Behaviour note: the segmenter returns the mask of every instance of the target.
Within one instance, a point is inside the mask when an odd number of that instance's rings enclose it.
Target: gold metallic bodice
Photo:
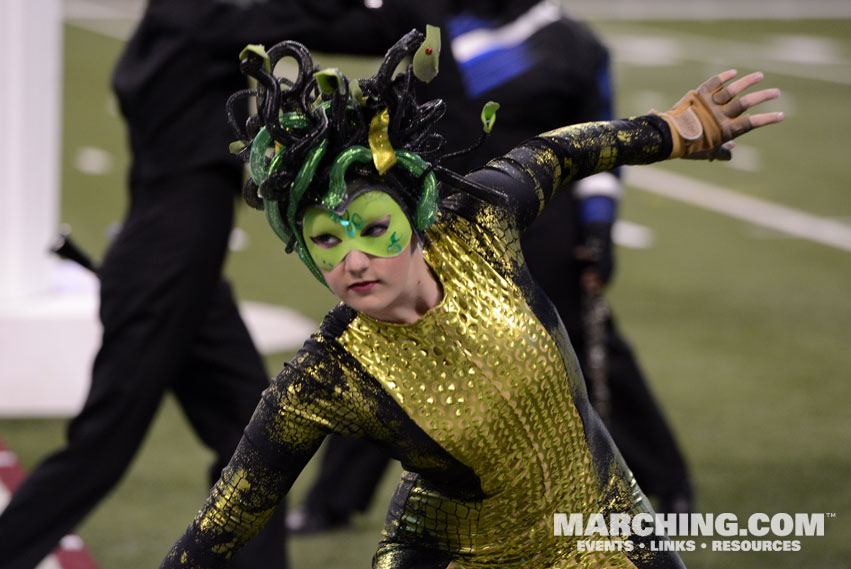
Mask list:
[[[599,512],[604,500],[586,441],[582,421],[570,395],[566,367],[558,346],[527,304],[516,284],[500,275],[474,248],[488,235],[459,235],[451,231],[431,232],[425,258],[443,285],[443,301],[415,323],[406,325],[389,324],[359,315],[338,340],[373,375],[417,424],[456,459],[473,469],[487,498],[477,502],[453,500],[421,482],[413,488],[396,532],[399,538],[428,536],[459,556],[453,567],[634,567],[621,552],[578,553],[573,538],[553,536],[552,518],[555,512]]]

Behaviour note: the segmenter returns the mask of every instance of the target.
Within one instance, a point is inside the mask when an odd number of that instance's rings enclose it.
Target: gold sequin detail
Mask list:
[[[426,259],[443,285],[444,300],[416,323],[405,325],[383,323],[362,315],[356,318],[338,340],[376,378],[408,414],[430,436],[459,461],[473,469],[487,497],[474,503],[452,499],[421,480],[411,489],[402,518],[395,529],[399,540],[426,538],[456,555],[453,567],[634,567],[622,552],[577,552],[575,538],[553,536],[552,518],[555,512],[598,512],[604,501],[585,439],[582,421],[569,394],[566,366],[557,345],[537,319],[517,286],[490,266],[474,247],[492,239],[470,223],[462,236],[445,227],[430,231]]]
[[[213,543],[211,551],[228,559],[246,542],[249,537],[260,530],[272,515],[277,504],[270,507],[253,509],[243,506],[257,502],[260,497],[255,495],[264,486],[262,476],[250,476],[241,468],[229,468],[224,470],[221,480],[217,483],[208,499],[208,506],[199,513],[195,521],[199,529]]]

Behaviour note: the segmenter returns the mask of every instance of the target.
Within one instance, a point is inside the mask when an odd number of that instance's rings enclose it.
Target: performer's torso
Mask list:
[[[581,383],[571,351],[565,352],[536,315],[525,294],[508,273],[493,266],[487,258],[494,253],[513,254],[499,236],[465,220],[457,220],[452,225],[430,233],[425,258],[443,287],[443,300],[413,325],[393,325],[358,315],[337,340],[356,359],[423,431],[451,456],[473,470],[484,494],[481,500],[459,499],[423,477],[401,484],[396,500],[403,502],[405,514],[390,523],[386,531],[392,540],[415,543],[434,543],[467,559],[470,566],[520,566],[533,560],[536,567],[557,566],[561,559],[577,556],[575,540],[553,536],[553,514],[557,512],[600,512],[617,486],[629,485],[620,469],[606,467],[605,472],[618,471],[622,476],[603,481],[587,443],[583,419],[574,403],[575,386]],[[614,552],[606,558],[606,567],[632,566],[622,553]]]

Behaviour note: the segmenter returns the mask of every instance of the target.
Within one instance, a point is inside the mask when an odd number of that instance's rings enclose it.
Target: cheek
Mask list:
[[[375,260],[380,262],[382,269],[388,279],[397,280],[404,280],[407,276],[409,270],[412,264],[410,250],[406,249],[401,253],[393,257],[377,258]]]
[[[340,299],[342,299],[342,295],[346,292],[346,288],[343,283],[343,272],[339,263],[330,271],[320,270],[328,286],[335,295]]]

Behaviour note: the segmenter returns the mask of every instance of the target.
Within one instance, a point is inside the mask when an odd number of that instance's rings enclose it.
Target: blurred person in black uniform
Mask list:
[[[544,0],[469,0],[431,4],[428,22],[442,26],[440,73],[425,89],[423,99],[444,98],[448,112],[436,127],[451,142],[473,141],[481,130],[479,112],[488,99],[500,103],[495,127],[480,148],[446,164],[461,173],[483,166],[489,158],[502,155],[522,140],[558,126],[613,118],[608,51],[588,26],[566,16],[557,3]],[[561,191],[525,234],[522,245],[528,268],[556,306],[578,356],[592,400],[605,420],[614,440],[644,492],[654,498],[659,512],[689,512],[692,508],[692,487],[685,462],[643,375],[629,343],[619,333],[610,312],[596,324],[602,337],[596,341],[605,352],[604,385],[588,380],[594,372],[589,363],[588,299],[599,299],[614,270],[612,230],[621,191],[619,178],[610,172],[581,180],[569,191]],[[351,514],[365,512],[390,459],[368,441],[330,437],[315,481],[302,505],[288,513],[287,525],[293,533],[314,533],[348,525]],[[382,10],[393,10],[395,1],[385,0]]]
[[[93,367],[91,385],[83,410],[69,423],[66,446],[36,466],[0,516],[0,565],[5,569],[33,569],[97,504],[121,479],[138,449],[166,392],[173,391],[197,435],[216,455],[209,473],[213,484],[233,452],[269,378],[239,314],[230,288],[221,275],[234,212],[234,200],[242,186],[242,164],[227,151],[233,136],[225,118],[227,97],[245,86],[237,55],[246,44],[293,38],[330,51],[381,53],[395,40],[360,2],[348,2],[342,11],[335,2],[331,11],[322,1],[251,2],[195,0],[150,0],[142,19],[119,60],[112,79],[129,132],[132,160],[129,176],[130,202],[123,228],[110,247],[100,268],[102,343]],[[283,507],[260,536],[235,558],[233,567],[285,568]]]

